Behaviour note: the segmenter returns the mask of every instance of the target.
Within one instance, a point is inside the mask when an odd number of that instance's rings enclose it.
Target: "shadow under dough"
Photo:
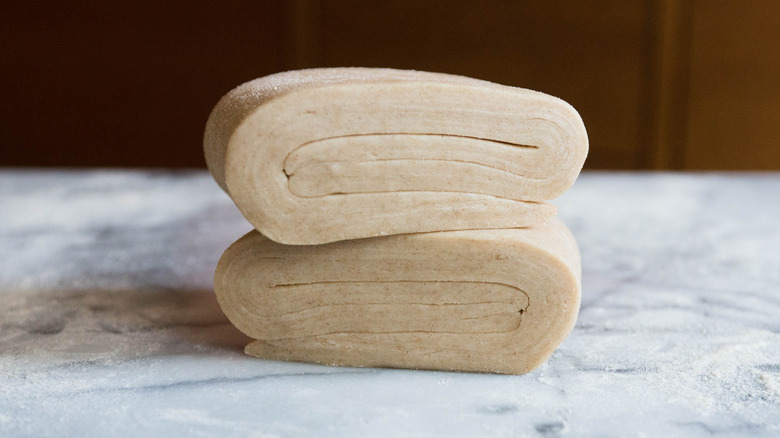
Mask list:
[[[227,319],[221,310],[212,291],[198,290],[89,290],[0,292],[0,355],[8,355],[20,360],[45,359],[49,362],[109,362],[175,354],[214,355],[229,352],[240,354],[250,339],[238,331]]]

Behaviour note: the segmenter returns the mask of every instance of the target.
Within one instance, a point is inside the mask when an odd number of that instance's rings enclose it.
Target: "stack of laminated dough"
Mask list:
[[[227,249],[216,268],[215,289],[220,305],[233,324],[254,339],[244,351],[258,357],[354,366],[376,366],[520,374],[530,371],[545,361],[573,328],[580,304],[580,265],[578,249],[568,229],[554,216],[555,208],[546,202],[565,192],[576,180],[588,152],[586,130],[577,112],[564,101],[541,93],[453,75],[388,69],[336,68],[284,72],[245,83],[224,96],[212,111],[205,130],[204,149],[210,172],[255,228]]]

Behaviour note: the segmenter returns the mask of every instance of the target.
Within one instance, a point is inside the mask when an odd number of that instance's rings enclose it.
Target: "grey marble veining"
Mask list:
[[[543,367],[523,377],[382,369],[341,368],[260,360],[244,356],[241,350],[247,339],[224,319],[211,292],[212,271],[223,249],[251,228],[205,172],[32,171],[0,170],[0,436],[477,436],[574,436],[597,437],[656,436],[780,436],[780,174],[644,174],[586,173],[555,205],[579,241],[583,259],[583,301],[578,323],[570,336]]]

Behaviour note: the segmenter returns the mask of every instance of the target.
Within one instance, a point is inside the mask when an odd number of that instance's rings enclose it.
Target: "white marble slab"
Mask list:
[[[780,436],[780,174],[584,174],[569,193],[557,201],[560,216],[577,236],[583,255],[583,304],[576,328],[545,366],[523,377],[400,370],[340,368],[259,360],[241,354],[247,339],[226,322],[211,292],[212,271],[223,249],[250,228],[205,172],[24,171],[0,170],[0,436],[497,436],[574,436],[597,437],[658,436]]]

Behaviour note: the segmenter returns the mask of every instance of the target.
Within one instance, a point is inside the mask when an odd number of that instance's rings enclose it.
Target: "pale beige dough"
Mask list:
[[[565,192],[578,176],[588,151],[587,133],[577,112],[564,101],[541,93],[458,76],[386,69],[336,68],[286,72],[251,81],[226,94],[214,108],[205,128],[204,149],[209,169],[220,186],[228,192],[247,219],[265,236],[284,244],[315,244],[375,236],[432,231],[522,227],[538,223],[555,214],[554,207],[544,202]]]
[[[226,250],[217,267],[214,284],[218,302],[233,324],[255,340],[246,347],[247,354],[267,358],[353,366],[376,366],[521,374],[541,365],[570,332],[577,317],[580,300],[580,264],[577,246],[568,229],[558,219],[552,218],[529,229],[472,230],[400,235],[340,242],[314,246],[289,246],[275,243],[253,230]]]

